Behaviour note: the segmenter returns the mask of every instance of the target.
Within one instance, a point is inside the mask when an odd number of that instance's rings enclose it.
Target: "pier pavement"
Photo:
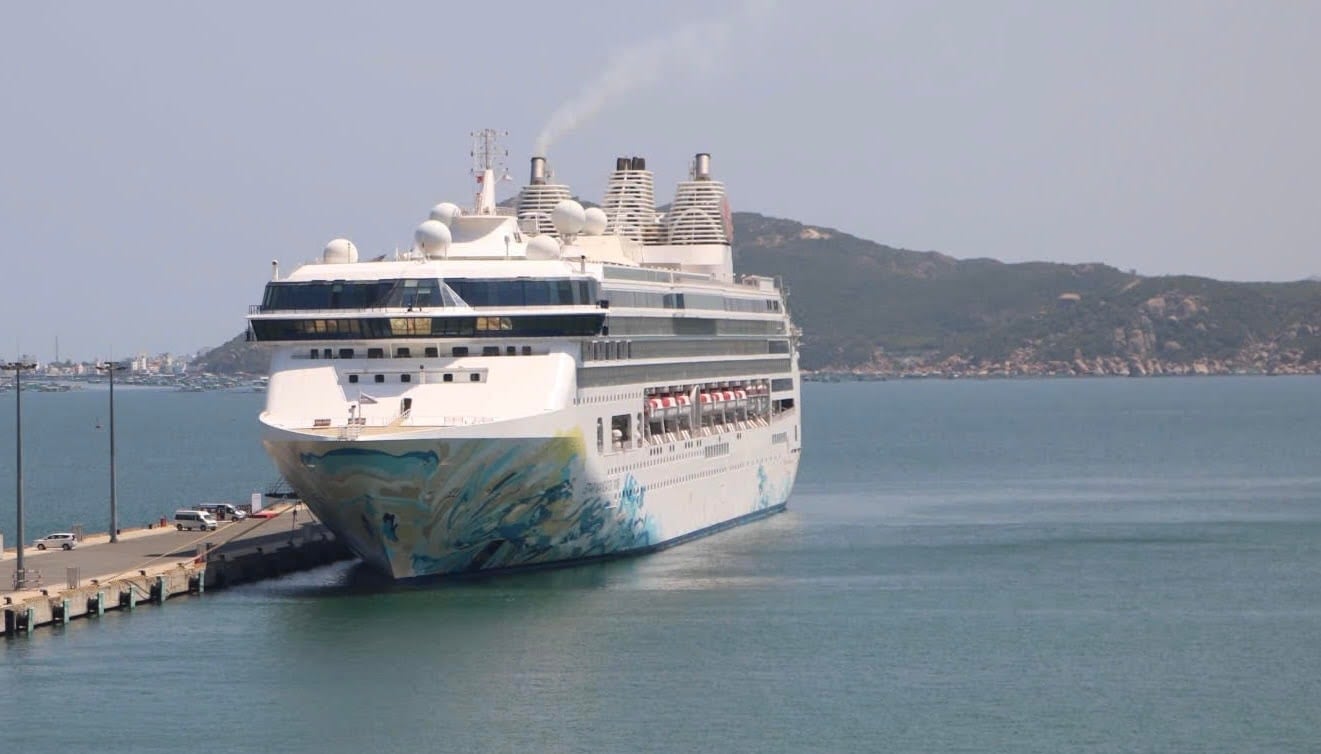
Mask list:
[[[69,567],[78,567],[80,580],[84,582],[94,579],[105,581],[122,574],[136,574],[147,567],[191,561],[211,543],[217,552],[251,546],[256,539],[303,536],[299,529],[310,527],[320,530],[320,525],[303,505],[298,507],[297,525],[293,515],[294,506],[282,506],[272,509],[276,514],[273,518],[221,522],[215,531],[177,531],[171,522],[159,527],[121,530],[118,543],[109,544],[109,533],[89,534],[71,551],[55,549],[38,550],[29,543],[24,550],[25,566],[29,573],[37,571],[41,582],[24,591],[38,592],[42,587],[51,590],[65,587]],[[13,578],[16,567],[16,550],[11,547],[6,549],[0,562],[0,595],[15,595]]]
[[[303,505],[274,507],[275,517],[222,522],[215,531],[177,531],[172,525],[121,531],[118,543],[110,544],[108,534],[89,535],[74,550],[40,550],[25,546],[25,566],[30,576],[36,571],[39,581],[30,581],[21,591],[14,588],[16,553],[10,548],[0,561],[0,608],[6,615],[5,635],[35,627],[123,608],[131,609],[137,601],[162,603],[172,596],[266,578],[351,557],[348,552]]]

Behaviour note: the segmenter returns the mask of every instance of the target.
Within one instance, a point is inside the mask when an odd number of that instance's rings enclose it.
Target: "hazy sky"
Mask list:
[[[598,198],[616,154],[646,155],[664,202],[695,151],[712,151],[714,172],[729,185],[733,206],[840,229],[891,245],[1006,260],[1099,261],[1148,274],[1189,273],[1228,279],[1289,280],[1320,273],[1321,59],[1316,42],[1321,2],[845,2],[447,3],[392,3],[11,3],[0,13],[0,233],[6,272],[1,353],[52,358],[57,335],[63,356],[88,357],[211,347],[243,330],[247,305],[258,301],[273,258],[285,269],[317,256],[327,239],[347,235],[369,256],[409,244],[413,227],[438,200],[470,201],[469,132],[486,126],[509,131],[511,181],[500,196],[517,191],[534,144],[556,111],[596,113],[552,141],[551,167],[583,197]]]

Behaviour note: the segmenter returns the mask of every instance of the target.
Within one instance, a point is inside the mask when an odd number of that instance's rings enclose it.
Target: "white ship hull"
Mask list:
[[[441,436],[400,439],[326,439],[270,428],[264,444],[279,468],[318,517],[365,562],[397,579],[567,563],[650,551],[784,510],[796,474],[798,454],[789,417],[766,425],[751,423],[695,440],[633,448],[602,457],[586,451],[583,427],[571,421],[574,411],[564,411],[564,432],[539,437]],[[710,447],[720,452],[708,459]]]
[[[665,214],[655,208],[651,175],[642,158],[617,158],[601,208],[585,209],[571,200],[567,186],[548,183],[544,157],[535,158],[515,216],[494,206],[495,171],[485,164],[473,213],[439,203],[415,232],[413,250],[360,263],[353,243],[336,238],[320,258],[282,277],[277,264],[260,304],[249,309],[250,337],[274,346],[263,421],[265,447],[288,482],[326,525],[371,567],[399,579],[549,565],[649,551],[784,509],[794,481],[800,452],[800,394],[796,337],[782,288],[772,278],[733,274],[731,224],[723,184],[711,179],[709,155],[702,153]]]

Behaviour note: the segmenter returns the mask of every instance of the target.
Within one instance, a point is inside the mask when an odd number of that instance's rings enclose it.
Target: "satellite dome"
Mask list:
[[[586,220],[584,208],[577,202],[566,198],[557,203],[551,213],[551,220],[557,232],[561,237],[576,235],[582,230]]]
[[[332,264],[355,263],[358,259],[358,252],[355,245],[349,240],[342,238],[337,238],[330,241],[325,247],[323,253],[323,263]]]
[[[559,241],[550,235],[537,235],[527,243],[525,254],[528,259],[552,259],[559,258],[561,249]]]
[[[461,208],[454,204],[449,202],[443,202],[434,206],[430,212],[430,219],[437,221],[447,226],[451,226],[455,218],[462,214]]]
[[[416,248],[421,251],[429,258],[440,258],[444,257],[451,242],[452,238],[449,228],[442,222],[433,219],[425,221],[418,226],[414,234]]]
[[[585,235],[600,235],[605,232],[608,222],[607,214],[600,207],[593,207],[585,209],[585,222],[582,231]]]

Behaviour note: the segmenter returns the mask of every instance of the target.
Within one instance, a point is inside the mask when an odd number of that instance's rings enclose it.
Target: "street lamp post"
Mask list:
[[[117,518],[117,492],[116,473],[114,380],[115,372],[124,370],[124,365],[120,363],[108,362],[96,367],[98,371],[107,372],[109,379],[109,434],[110,470],[110,543],[117,543],[119,530]]]
[[[15,361],[0,365],[0,369],[13,371],[15,380],[16,408],[16,468],[17,556],[14,587],[20,589],[26,586],[27,576],[24,561],[24,544],[23,477],[21,419],[21,371],[35,369],[35,363]]]

